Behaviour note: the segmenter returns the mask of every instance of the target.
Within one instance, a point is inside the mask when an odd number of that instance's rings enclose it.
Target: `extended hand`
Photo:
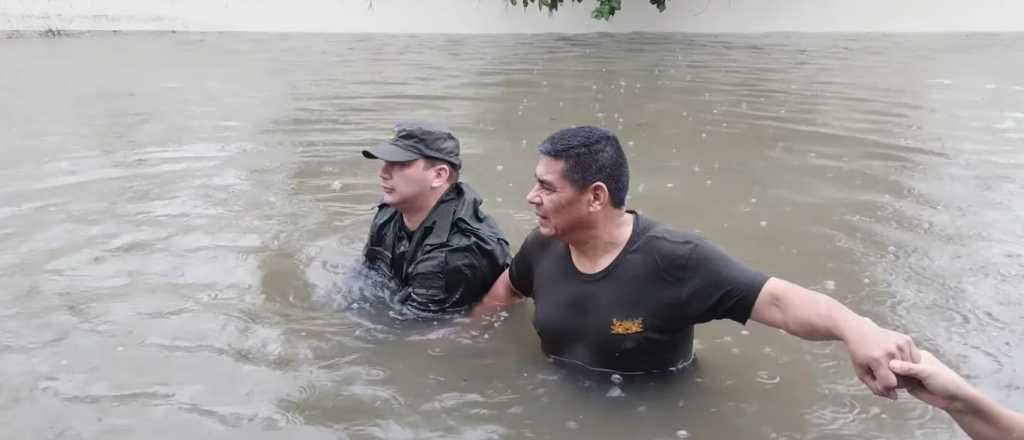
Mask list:
[[[847,347],[856,373],[862,382],[876,395],[894,400],[897,398],[896,390],[900,385],[896,375],[890,369],[889,364],[892,359],[909,362],[917,362],[920,358],[920,352],[910,337],[901,333],[881,328],[869,321],[860,330],[846,338]]]
[[[942,363],[927,351],[921,350],[920,362],[915,364],[897,360],[890,361],[889,365],[892,370],[898,374],[916,379],[908,382],[907,390],[915,397],[929,404],[948,411],[959,400],[969,394],[972,388],[963,378]]]

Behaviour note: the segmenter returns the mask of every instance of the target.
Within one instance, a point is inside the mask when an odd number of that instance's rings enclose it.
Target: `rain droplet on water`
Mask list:
[[[759,382],[767,384],[775,384],[780,383],[781,379],[778,375],[773,375],[766,371],[758,371],[756,379]]]

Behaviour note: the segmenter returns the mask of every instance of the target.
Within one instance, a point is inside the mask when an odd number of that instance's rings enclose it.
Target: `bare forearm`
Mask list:
[[[472,310],[471,319],[478,322],[496,315],[508,307],[518,302],[518,298],[513,296],[499,295],[488,295]]]
[[[471,317],[471,321],[475,323],[479,323],[488,318],[496,315],[506,308],[520,301],[523,298],[513,288],[509,279],[507,269],[495,282],[479,304],[476,305],[472,311]]]
[[[874,324],[855,313],[837,301],[825,295],[778,278],[771,278],[765,286],[762,295],[768,295],[766,304],[758,304],[755,309],[761,308],[763,313],[755,313],[753,317],[756,321],[779,328],[788,333],[806,340],[846,340],[861,331],[874,327]]]
[[[1002,406],[972,387],[969,393],[947,410],[961,428],[974,440],[1024,440],[1024,414],[1012,411]]]

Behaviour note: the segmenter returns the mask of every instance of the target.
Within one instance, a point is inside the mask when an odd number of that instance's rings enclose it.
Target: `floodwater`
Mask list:
[[[535,223],[524,197],[532,183],[536,143],[558,128],[583,124],[605,125],[621,135],[633,168],[630,206],[676,228],[699,231],[751,266],[829,294],[884,326],[908,333],[1001,402],[1024,410],[1024,295],[1024,171],[1024,34],[860,35],[823,34],[691,35],[686,34],[450,36],[92,33],[52,39],[14,34],[0,41],[0,420],[4,439],[369,439],[382,438],[801,439],[962,439],[947,416],[905,397],[896,403],[874,397],[855,379],[842,343],[803,342],[763,326],[718,322],[697,328],[699,367],[673,378],[627,383],[618,397],[605,378],[571,376],[548,362],[540,352],[528,303],[514,307],[500,326],[472,344],[430,339],[435,324],[400,325],[351,305],[367,288],[345,277],[356,266],[378,193],[376,162],[362,159],[358,151],[387,137],[395,120],[411,116],[446,120],[463,142],[466,180],[487,198],[486,206],[517,247]]]

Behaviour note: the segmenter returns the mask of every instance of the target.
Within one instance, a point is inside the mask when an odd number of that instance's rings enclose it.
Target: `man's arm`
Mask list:
[[[403,307],[416,315],[429,317],[454,313],[463,313],[483,296],[504,270],[509,258],[507,246],[503,242],[487,243],[476,241],[458,243],[445,249],[426,253],[415,262],[412,270],[413,274],[409,284],[405,289],[409,291],[402,300]]]
[[[806,340],[842,340],[847,346],[856,374],[875,395],[896,399],[897,378],[889,368],[889,361],[895,359],[913,362],[918,360],[919,354],[911,338],[900,333],[880,328],[871,321],[855,313],[837,301],[825,295],[777,278],[770,278],[763,287],[754,305],[750,318],[763,324],[783,330],[788,333]]]
[[[916,364],[896,360],[890,361],[890,367],[895,373],[916,379],[909,383],[907,388],[911,395],[950,414],[961,428],[974,440],[1017,440],[1024,439],[1024,413],[1016,413],[1000,405],[983,394],[927,351],[922,350],[920,362]]]
[[[522,300],[523,296],[513,286],[509,278],[509,271],[507,268],[496,280],[482,300],[472,311],[470,325],[474,326],[474,330],[482,324],[485,320],[492,319],[500,312],[506,308]]]

